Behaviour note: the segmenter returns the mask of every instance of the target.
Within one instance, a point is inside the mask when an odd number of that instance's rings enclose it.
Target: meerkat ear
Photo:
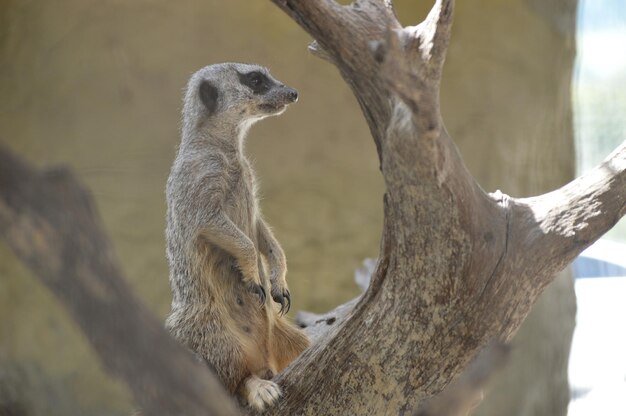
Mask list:
[[[210,82],[204,79],[199,86],[199,96],[201,100],[207,109],[209,113],[209,115],[214,113],[217,109],[218,91],[216,87]]]

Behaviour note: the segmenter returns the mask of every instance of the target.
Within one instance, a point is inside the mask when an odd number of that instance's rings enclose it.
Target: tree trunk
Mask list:
[[[553,192],[531,198],[513,198],[500,192],[487,195],[469,174],[440,117],[439,86],[452,23],[453,0],[438,0],[424,23],[414,27],[400,27],[389,0],[362,0],[345,7],[330,0],[273,0],[315,38],[314,52],[335,64],[356,95],[374,138],[386,187],[384,199],[385,220],[379,262],[368,289],[354,307],[276,379],[286,393],[277,406],[264,413],[281,415],[410,414],[424,398],[439,393],[485,346],[495,341],[509,341],[546,285],[584,249],[614,225],[626,210],[626,145],[622,145],[599,168]],[[148,410],[159,405],[190,415],[202,414],[201,406],[219,403],[224,393],[212,388],[213,401],[199,395],[199,384],[211,387],[210,371],[189,365],[187,356],[163,331],[159,331],[123,284],[115,261],[91,211],[87,194],[68,176],[39,175],[5,154],[0,175],[0,233],[23,261],[67,304],[107,366],[130,383],[136,399]],[[102,316],[132,311],[130,318],[107,325]],[[185,379],[175,364],[179,358],[191,376]],[[162,343],[167,347],[167,358],[151,350]],[[72,222],[64,211],[69,204],[79,221]],[[232,408],[215,406],[212,414],[230,413]],[[148,390],[142,375],[150,374]],[[152,353],[142,355],[141,346]],[[154,394],[167,391],[169,396]]]

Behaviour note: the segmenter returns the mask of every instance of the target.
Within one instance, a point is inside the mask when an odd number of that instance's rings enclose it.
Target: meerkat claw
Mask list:
[[[286,300],[286,309],[283,314],[283,315],[289,312],[291,305],[291,297],[290,293],[288,289],[285,289],[284,297]]]
[[[272,297],[274,301],[275,302],[281,305],[281,307],[279,313],[282,314],[284,309],[285,304],[285,300],[283,296],[280,294],[273,294]]]
[[[272,297],[275,302],[280,304],[281,306],[279,313],[282,315],[287,314],[290,309],[291,304],[290,293],[288,289],[286,289],[281,293],[274,293],[273,292]]]
[[[265,288],[261,285],[256,284],[251,282],[250,287],[250,291],[254,293],[259,297],[261,305],[265,304],[266,299],[266,295]]]
[[[291,309],[291,293],[289,293],[289,289],[285,289],[283,293],[283,297],[284,305],[281,301],[281,306],[280,311],[282,315],[283,315],[289,312],[289,309]]]

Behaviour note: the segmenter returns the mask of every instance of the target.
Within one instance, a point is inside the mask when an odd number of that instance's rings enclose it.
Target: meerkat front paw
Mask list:
[[[286,314],[290,310],[291,302],[291,296],[289,291],[286,287],[282,287],[278,285],[272,285],[271,294],[273,300],[277,303],[281,305],[279,313],[282,315]]]
[[[254,283],[248,283],[247,286],[249,291],[255,294],[259,297],[260,303],[262,305],[264,305],[266,301],[266,293],[265,288],[261,285]]]
[[[232,266],[239,270],[241,278],[247,289],[258,296],[261,305],[264,305],[266,301],[266,292],[264,287],[261,282],[260,276],[257,267],[249,267],[245,269],[241,265],[237,266]]]
[[[245,398],[250,406],[258,411],[262,411],[266,407],[273,405],[279,398],[282,394],[279,386],[275,383],[269,380],[260,379],[258,376],[251,376],[245,381],[246,393]]]

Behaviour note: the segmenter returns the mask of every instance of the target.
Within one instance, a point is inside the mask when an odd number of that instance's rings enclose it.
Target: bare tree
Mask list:
[[[330,328],[320,334],[316,343],[276,378],[286,394],[277,406],[265,413],[278,415],[409,414],[427,397],[439,394],[482,348],[493,341],[505,342],[515,333],[541,291],[576,255],[612,227],[626,211],[626,145],[622,145],[600,167],[557,190],[534,198],[517,199],[499,192],[486,194],[468,172],[440,117],[439,85],[452,22],[453,0],[437,0],[424,23],[406,28],[398,23],[390,0],[361,0],[344,7],[333,0],[272,0],[316,39],[310,50],[336,65],[358,99],[375,141],[386,186],[383,200],[385,217],[379,260],[368,288],[362,296],[319,323]],[[0,155],[0,235],[68,307],[109,369],[126,380],[146,414],[235,414],[235,408],[208,371],[194,364],[190,354],[174,343],[125,286],[116,258],[98,223],[90,198],[68,172],[38,172],[4,150]]]

